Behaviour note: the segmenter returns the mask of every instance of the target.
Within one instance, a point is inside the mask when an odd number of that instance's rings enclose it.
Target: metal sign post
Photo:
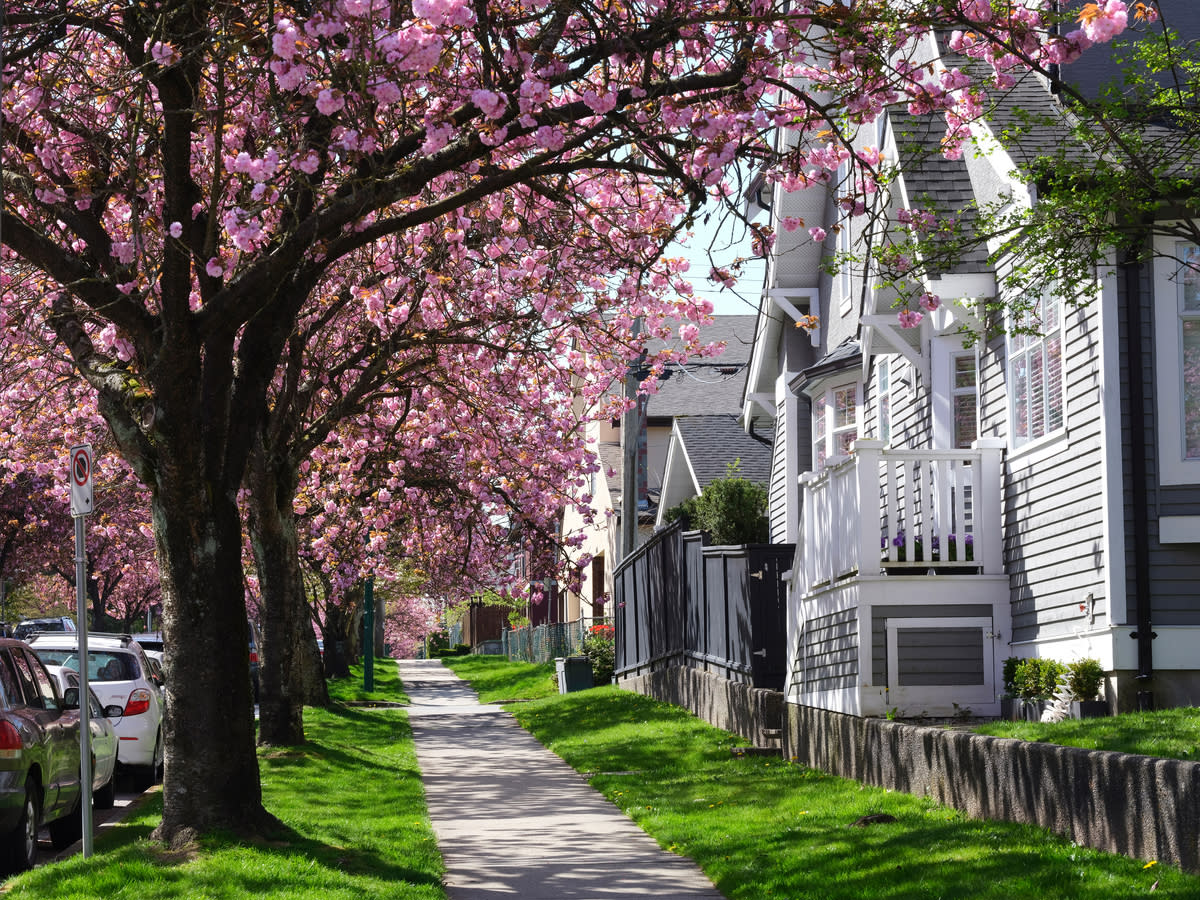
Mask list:
[[[92,768],[91,763],[87,625],[85,531],[85,518],[93,510],[93,459],[90,445],[71,447],[69,470],[71,509],[75,527],[76,597],[78,627],[80,695],[79,699],[81,804],[82,830],[82,852],[85,859],[92,855],[93,845]]]

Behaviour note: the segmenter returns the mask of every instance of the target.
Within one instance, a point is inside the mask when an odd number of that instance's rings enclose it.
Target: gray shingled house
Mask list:
[[[1200,247],[1163,238],[1151,265],[1113,254],[1108,270],[1098,272],[1098,299],[1075,306],[1039,296],[1032,332],[985,331],[983,301],[1007,295],[1005,263],[992,264],[987,246],[929,272],[924,287],[943,301],[914,328],[900,328],[889,295],[848,265],[831,273],[821,264],[862,237],[846,228],[818,246],[805,231],[779,231],[763,293],[740,422],[747,431],[776,434],[770,482],[772,541],[798,545],[790,579],[787,703],[859,715],[998,715],[1005,657],[1098,658],[1107,674],[1104,694],[1112,708],[1200,704],[1200,285],[1189,278]],[[895,223],[900,209],[954,212],[971,228],[973,205],[1009,196],[1013,203],[1037,203],[1036,191],[1015,177],[1020,161],[1061,148],[1070,137],[1057,99],[1032,75],[993,114],[960,161],[927,152],[937,137],[927,124],[901,112],[883,116],[869,138],[902,170],[888,214]],[[812,222],[831,221],[831,200],[824,191],[776,191],[759,203],[775,219],[794,215]],[[810,332],[795,327],[808,314],[819,315],[820,329]],[[1044,117],[1032,128],[1016,109]]]
[[[692,497],[700,495],[714,480],[726,477],[734,465],[738,476],[765,486],[771,480],[772,436],[756,434],[741,427],[736,414],[677,416],[673,421],[662,479],[656,525],[663,525],[665,512]]]
[[[668,366],[655,391],[645,398],[642,461],[642,494],[638,503],[639,544],[649,537],[660,520],[665,489],[688,496],[683,478],[671,468],[681,464],[680,451],[671,459],[676,422],[686,421],[685,430],[693,447],[700,451],[692,457],[703,473],[697,489],[710,482],[709,467],[717,468],[723,476],[726,464],[742,457],[744,475],[751,467],[764,485],[769,476],[770,443],[751,436],[734,421],[741,411],[747,369],[754,340],[756,315],[717,316],[700,330],[703,341],[725,344],[725,352],[713,358],[690,358],[685,364]],[[571,598],[570,616],[588,613],[588,602],[596,616],[612,590],[612,572],[617,558],[621,515],[622,458],[619,421],[596,423],[589,429],[602,468],[590,490],[600,526],[587,529],[569,513],[564,523],[564,533],[584,532],[585,540],[579,551],[593,557],[582,597]],[[704,429],[712,429],[713,435],[703,435]]]

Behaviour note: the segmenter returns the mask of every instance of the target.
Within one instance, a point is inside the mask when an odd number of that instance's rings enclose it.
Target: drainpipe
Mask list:
[[[1142,339],[1141,300],[1141,263],[1127,261],[1124,266],[1127,319],[1126,335],[1128,368],[1130,375],[1131,484],[1133,528],[1136,628],[1131,637],[1137,641],[1136,707],[1140,710],[1152,709],[1154,705],[1153,680],[1153,641],[1157,636],[1152,629],[1148,512],[1149,495],[1146,476],[1145,398],[1144,357]]]

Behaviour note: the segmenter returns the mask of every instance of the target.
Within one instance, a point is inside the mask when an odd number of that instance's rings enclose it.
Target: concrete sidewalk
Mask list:
[[[445,882],[450,900],[606,900],[610,898],[654,898],[658,900],[723,900],[723,896],[692,862],[667,852],[559,758],[547,750],[499,706],[480,704],[473,690],[438,660],[401,660],[400,675],[413,704],[409,709],[430,815],[448,869]]]

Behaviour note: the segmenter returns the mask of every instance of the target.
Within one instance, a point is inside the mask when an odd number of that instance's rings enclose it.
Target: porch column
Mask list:
[[[1003,525],[1001,479],[1001,465],[1005,441],[997,438],[980,438],[973,443],[972,448],[980,452],[980,467],[978,487],[979,508],[976,514],[977,532],[975,544],[976,557],[981,561],[983,574],[1003,574]]]
[[[801,503],[801,525],[797,553],[802,563],[801,576],[798,582],[800,593],[805,594],[810,590],[816,579],[816,573],[822,570],[818,557],[821,552],[829,552],[828,541],[823,549],[818,535],[817,520],[818,513],[816,500],[812,486],[822,477],[819,473],[807,472],[799,476]]]
[[[856,558],[854,562],[860,576],[878,574],[880,555],[880,463],[885,443],[879,440],[857,439],[852,445],[856,468],[857,520],[854,525],[857,536]]]

